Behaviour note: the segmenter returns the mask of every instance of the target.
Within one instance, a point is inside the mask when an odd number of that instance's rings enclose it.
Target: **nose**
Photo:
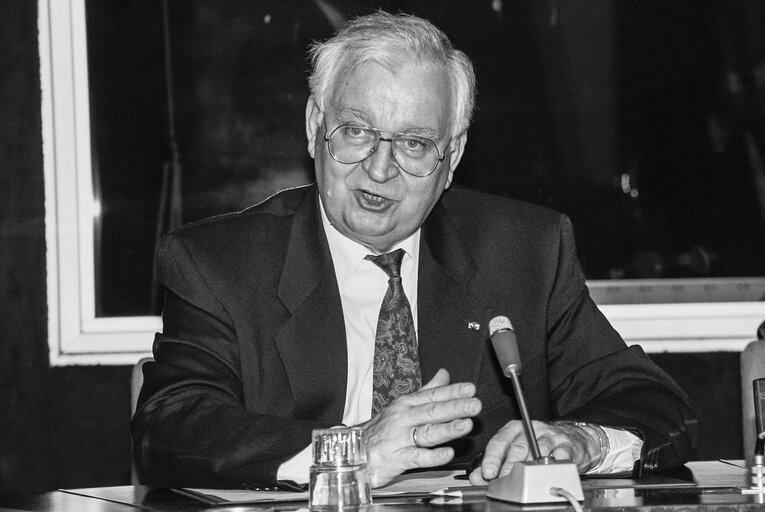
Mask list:
[[[374,151],[362,162],[362,166],[372,180],[382,183],[396,177],[400,172],[392,152],[392,139],[381,137]],[[384,143],[388,144],[385,146],[381,145]]]

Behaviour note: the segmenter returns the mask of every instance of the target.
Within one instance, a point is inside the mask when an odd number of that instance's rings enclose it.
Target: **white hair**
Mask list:
[[[446,35],[429,21],[407,14],[395,15],[382,11],[355,18],[346,23],[333,37],[323,42],[314,43],[308,51],[313,66],[309,81],[310,92],[323,111],[337,77],[352,72],[368,61],[377,62],[393,70],[404,62],[417,62],[442,66],[446,69],[451,83],[453,107],[452,128],[454,136],[466,131],[471,121],[475,100],[475,73],[470,59],[462,52],[454,47]]]

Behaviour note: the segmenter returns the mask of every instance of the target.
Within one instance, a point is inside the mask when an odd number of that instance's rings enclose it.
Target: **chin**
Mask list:
[[[397,242],[398,240],[394,238],[390,232],[375,230],[358,229],[351,232],[352,238],[363,245],[384,251],[385,248],[379,249],[388,243],[387,247]]]
[[[364,218],[364,222],[356,222],[347,225],[359,236],[367,238],[370,237],[378,237],[385,236],[390,234],[390,230],[386,228],[387,224],[386,219],[382,219],[373,216]]]

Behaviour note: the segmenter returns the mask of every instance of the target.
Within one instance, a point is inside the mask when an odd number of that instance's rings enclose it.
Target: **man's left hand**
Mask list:
[[[608,446],[602,441],[607,438],[601,427],[595,425],[569,422],[549,423],[532,421],[539,446],[540,456],[551,456],[558,460],[571,460],[576,466],[581,474],[596,466],[605,458]],[[529,447],[522,422],[514,419],[500,429],[487,444],[481,465],[470,474],[470,482],[474,485],[484,485],[496,478],[509,474],[515,462],[529,460],[532,452]]]

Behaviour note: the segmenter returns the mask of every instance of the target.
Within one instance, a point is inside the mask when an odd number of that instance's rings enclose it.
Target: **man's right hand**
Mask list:
[[[392,402],[376,416],[364,424],[368,445],[368,466],[372,487],[380,487],[408,469],[441,466],[451,461],[454,456],[453,448],[438,446],[451,440],[459,438],[469,433],[473,426],[472,418],[480,413],[483,404],[475,396],[475,385],[471,383],[461,383],[449,384],[450,376],[446,369],[440,369],[431,380],[418,391],[398,398]]]

